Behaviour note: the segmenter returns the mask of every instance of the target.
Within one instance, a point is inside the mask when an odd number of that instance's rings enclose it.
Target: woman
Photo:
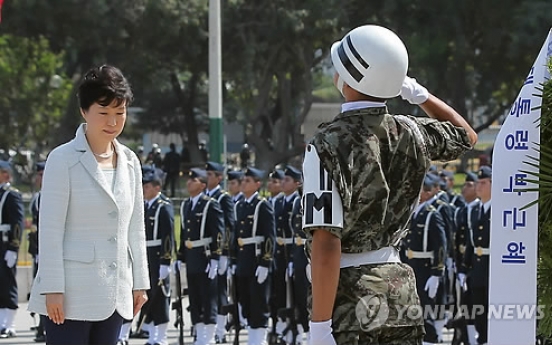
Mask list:
[[[116,139],[123,129],[126,120],[127,108],[133,98],[130,86],[120,70],[109,65],[89,70],[78,89],[81,114],[86,122],[79,127],[73,140],[56,148],[50,153],[44,171],[39,224],[39,251],[41,255],[38,272],[33,285],[28,310],[48,316],[45,325],[48,345],[115,344],[123,319],[131,319],[147,300],[146,294],[149,284],[144,228],[141,166],[135,154],[127,147],[119,143]]]

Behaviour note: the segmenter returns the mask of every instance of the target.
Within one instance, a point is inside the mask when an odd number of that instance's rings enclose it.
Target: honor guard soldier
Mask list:
[[[24,208],[21,196],[18,190],[12,187],[10,183],[12,175],[12,169],[9,162],[5,161],[0,161],[0,232],[1,236],[0,255],[0,338],[7,338],[16,336],[14,325],[15,316],[18,305],[18,292],[16,276],[16,267],[18,254],[24,222]]]
[[[476,193],[476,184],[478,180],[477,174],[469,171],[466,175],[464,184],[462,188],[462,195],[466,203],[463,207],[458,208],[455,215],[456,230],[455,239],[456,248],[455,253],[455,261],[457,269],[457,280],[458,282],[456,290],[457,300],[456,304],[457,310],[457,315],[460,311],[465,312],[469,315],[459,315],[460,324],[455,328],[455,337],[467,344],[476,344],[476,332],[473,318],[467,316],[472,314],[471,309],[473,307],[467,292],[466,273],[464,261],[464,257],[466,252],[466,243],[470,235],[473,223],[477,222],[478,212],[480,208],[481,202]],[[465,306],[468,308],[462,311],[461,306]],[[457,338],[456,334],[459,333]]]
[[[182,202],[180,210],[181,220],[181,234],[177,265],[186,264],[186,274],[188,285],[191,321],[197,335],[195,345],[206,345],[214,343],[215,339],[217,308],[217,282],[219,259],[222,253],[223,241],[225,234],[224,214],[218,202],[203,193],[207,185],[207,173],[203,169],[191,168],[187,184],[187,188],[190,198]]]
[[[293,301],[296,312],[297,335],[296,344],[300,344],[305,335],[309,331],[308,320],[307,295],[310,286],[309,277],[307,277],[307,271],[308,259],[305,252],[306,236],[302,229],[301,191],[302,177],[301,171],[291,166],[285,170],[284,186],[284,190],[287,190],[289,184],[297,190],[298,197],[294,199],[290,221],[290,226],[292,230],[293,244],[292,242],[291,259],[288,268],[288,276],[293,277]]]
[[[217,200],[224,214],[225,230],[225,236],[223,240],[222,254],[219,259],[218,274],[218,311],[215,337],[216,343],[226,343],[225,335],[227,318],[222,309],[228,304],[228,283],[226,273],[228,267],[229,249],[229,241],[234,228],[235,222],[234,203],[231,196],[227,192],[223,191],[220,185],[223,179],[225,170],[223,165],[215,162],[207,162],[206,166],[207,176],[207,189],[205,193],[210,197]]]
[[[442,217],[433,205],[438,185],[438,181],[428,174],[425,179],[420,197],[420,204],[416,209],[411,219],[408,234],[403,240],[404,251],[402,257],[404,262],[413,268],[416,279],[417,290],[424,313],[424,326],[426,333],[424,339],[424,344],[442,343],[442,332],[445,321],[444,309],[445,301],[445,288],[444,279],[446,252],[446,236]],[[435,313],[428,313],[428,310],[435,311]]]
[[[244,198],[236,204],[236,224],[234,236],[232,243],[236,266],[233,270],[236,277],[238,295],[237,293],[238,302],[242,307],[243,316],[247,319],[249,327],[248,345],[267,345],[266,341],[269,311],[269,302],[270,284],[269,273],[273,264],[275,233],[273,209],[271,203],[260,197],[258,192],[264,172],[251,167],[246,170],[242,186]]]
[[[31,230],[28,235],[29,245],[28,252],[33,258],[33,278],[35,277],[38,269],[38,262],[39,258],[38,251],[38,224],[39,214],[40,192],[42,184],[42,177],[45,166],[45,162],[37,162],[35,168],[35,187],[37,188],[37,192],[33,196],[29,205],[29,210],[32,217],[32,221]],[[36,329],[35,342],[45,342],[44,327],[44,315],[39,315],[39,323]]]
[[[460,272],[467,275],[467,283],[465,276],[459,275],[459,280],[467,285],[470,302],[475,306],[483,308],[483,313],[476,313],[474,322],[476,331],[478,335],[477,340],[477,344],[483,344],[487,343],[487,324],[489,281],[490,230],[491,204],[492,170],[490,166],[482,166],[478,173],[478,180],[476,184],[476,193],[480,200],[480,204],[475,204],[469,209],[472,214],[468,218],[471,222],[471,226],[467,226],[468,234],[466,242],[466,249],[462,266]]]
[[[334,83],[345,99],[339,114],[330,122],[320,125],[306,148],[304,162],[303,229],[312,240],[311,250],[312,284],[312,306],[310,326],[310,343],[319,345],[352,344],[421,345],[423,335],[423,317],[404,318],[393,312],[401,308],[417,308],[419,304],[414,273],[409,266],[400,262],[398,247],[412,212],[412,207],[418,199],[425,176],[432,160],[455,160],[476,143],[477,135],[461,115],[406,74],[408,67],[408,53],[402,41],[391,30],[375,25],[364,25],[351,31],[331,47],[331,60],[335,68]],[[390,114],[385,102],[400,95],[405,100],[420,107],[430,118],[396,115]],[[377,303],[384,300],[387,308],[366,308],[367,304]],[[391,311],[387,314],[373,315],[373,310]],[[374,324],[374,316],[379,322]]]
[[[243,172],[239,171],[229,171],[227,172],[228,184],[228,192],[231,196],[234,203],[234,204],[243,199],[243,194],[241,191],[241,185],[243,178]]]
[[[293,230],[291,224],[291,217],[294,201],[300,197],[297,191],[298,183],[301,179],[301,173],[295,168],[288,166],[285,171],[284,175],[280,181],[280,187],[282,197],[275,198],[274,205],[274,211],[276,231],[276,246],[274,260],[274,270],[272,274],[271,299],[270,298],[271,310],[271,316],[277,337],[283,342],[284,335],[283,332],[287,325],[285,321],[278,317],[278,311],[282,309],[286,308],[286,300],[291,297],[286,295],[286,283],[287,277],[291,276],[292,266],[292,258]],[[276,171],[272,173],[271,181],[276,179]]]
[[[273,208],[274,208],[276,201],[283,196],[281,182],[284,177],[284,170],[276,169],[269,173],[268,178],[267,185],[267,189],[270,195],[267,200],[272,204]]]
[[[170,266],[174,241],[174,215],[173,206],[161,192],[162,184],[162,177],[155,171],[151,171],[143,175],[143,190],[145,205],[145,221],[146,241],[151,289],[148,292],[148,301],[141,310],[146,312],[144,323],[150,324],[148,343],[152,345],[167,345],[167,333],[169,318],[170,292]]]

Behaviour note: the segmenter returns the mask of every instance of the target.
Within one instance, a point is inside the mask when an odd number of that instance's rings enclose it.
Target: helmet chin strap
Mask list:
[[[344,82],[342,78],[338,75],[338,78],[336,82],[336,88],[339,90],[343,97],[345,97],[343,90]]]

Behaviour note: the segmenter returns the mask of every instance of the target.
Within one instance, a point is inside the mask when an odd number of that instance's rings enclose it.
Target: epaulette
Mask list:
[[[434,212],[438,210],[431,204],[426,204],[426,210],[430,212]]]
[[[19,190],[13,186],[11,185],[6,188],[6,189],[14,192],[19,192]]]
[[[448,205],[448,203],[440,199],[437,199],[436,203],[440,205]]]

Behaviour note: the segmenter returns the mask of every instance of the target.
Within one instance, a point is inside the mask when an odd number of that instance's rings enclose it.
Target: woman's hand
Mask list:
[[[46,304],[47,312],[49,319],[56,324],[63,324],[65,318],[63,304],[64,298],[62,293],[52,293],[50,294],[46,294]]]
[[[134,291],[133,292],[133,306],[134,310],[133,311],[133,315],[136,316],[137,314],[145,303],[146,303],[148,299],[147,294],[145,290],[136,290]]]

